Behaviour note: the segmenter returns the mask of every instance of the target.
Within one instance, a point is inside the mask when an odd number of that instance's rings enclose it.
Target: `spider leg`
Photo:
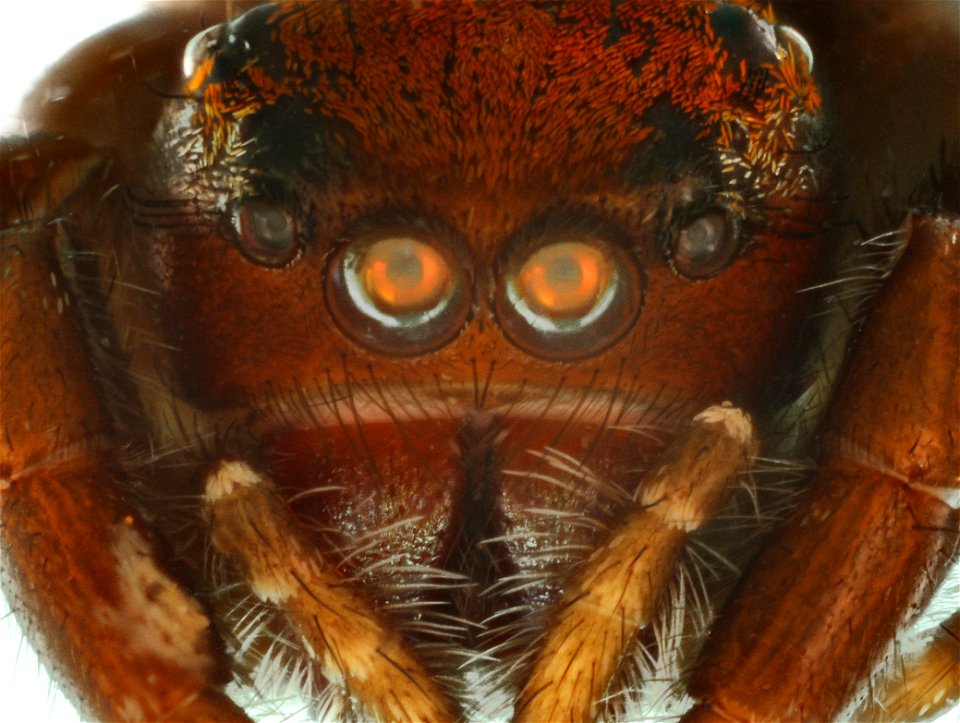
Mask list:
[[[271,482],[240,461],[224,461],[207,476],[205,500],[213,548],[237,562],[256,595],[262,600],[279,606],[303,640],[305,648],[327,680],[339,682],[378,719],[432,721],[459,719],[458,706],[443,690],[397,631],[377,612],[373,604],[317,552],[291,512],[279,499]]]
[[[879,295],[834,403],[825,440],[825,458],[808,500],[766,548],[711,634],[690,689],[703,702],[685,720],[834,720],[870,675],[901,626],[920,610],[943,577],[958,545],[957,489],[960,392],[957,310],[960,306],[960,218],[941,216],[915,216],[909,221],[907,247],[892,278]]]
[[[641,482],[635,495],[636,507],[607,543],[597,548],[568,587],[516,706],[516,721],[596,720],[599,705],[621,660],[635,642],[638,630],[654,621],[658,606],[673,577],[673,572],[687,542],[687,533],[707,522],[727,497],[732,481],[758,451],[758,441],[749,416],[728,404],[710,407],[695,417],[689,428],[663,457],[661,464],[649,480]]]
[[[60,205],[103,169],[102,157],[64,143],[53,147],[29,147],[22,155],[12,150],[4,170],[1,292],[4,319],[0,333],[2,384],[0,391],[0,536],[4,550],[2,584],[13,610],[34,641],[43,641],[45,662],[86,716],[110,720],[248,720],[241,710],[220,691],[221,663],[204,609],[158,562],[149,531],[118,486],[110,422],[103,409],[80,323],[77,300],[72,297],[54,248]]]
[[[889,672],[885,687],[880,698],[869,697],[857,710],[853,717],[864,720],[884,719],[893,720],[914,720],[929,719],[946,713],[960,701],[960,610],[956,610],[949,618],[938,625],[931,635],[927,631],[925,645],[913,655],[895,658],[897,670]]]

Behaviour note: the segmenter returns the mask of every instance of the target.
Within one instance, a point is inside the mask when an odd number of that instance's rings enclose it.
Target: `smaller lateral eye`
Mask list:
[[[234,213],[234,225],[237,233],[238,247],[243,254],[256,263],[269,267],[277,267],[285,265],[294,259],[299,251],[296,223],[293,214],[284,204],[262,199],[247,199],[238,206]]]
[[[670,264],[679,275],[691,279],[705,279],[716,275],[728,267],[740,250],[740,224],[727,211],[720,209],[711,209],[688,220],[678,231],[669,246],[668,253]]]

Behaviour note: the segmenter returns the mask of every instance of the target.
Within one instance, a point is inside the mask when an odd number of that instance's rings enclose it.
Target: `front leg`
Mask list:
[[[81,326],[79,306],[69,287],[55,247],[66,231],[57,220],[72,197],[99,194],[103,160],[86,149],[52,141],[41,147],[28,144],[7,154],[3,171],[2,298],[0,413],[0,505],[3,558],[3,590],[19,620],[33,640],[41,640],[44,660],[84,715],[106,720],[247,720],[241,710],[221,692],[223,669],[203,607],[162,567],[148,529],[125,497],[117,466],[115,439],[100,400],[101,392]]]
[[[958,542],[957,490],[960,468],[957,441],[960,437],[960,389],[957,311],[960,306],[960,218],[946,215],[913,217],[909,223],[907,247],[892,279],[880,294],[836,398],[825,441],[825,457],[810,496],[766,549],[715,627],[690,688],[704,703],[684,720],[834,720],[868,678],[898,630],[924,606],[956,555]],[[941,686],[929,689],[929,706],[956,698],[956,676],[947,673]],[[922,700],[908,716],[923,716],[927,708]]]

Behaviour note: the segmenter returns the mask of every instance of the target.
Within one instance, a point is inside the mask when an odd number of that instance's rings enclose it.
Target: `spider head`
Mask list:
[[[649,469],[683,420],[709,404],[731,399],[752,409],[770,392],[766,381],[792,347],[807,303],[797,292],[812,282],[824,248],[825,189],[817,150],[823,122],[803,40],[741,5],[641,2],[529,4],[326,3],[268,6],[201,35],[188,48],[187,100],[171,104],[154,164],[160,194],[190,203],[196,223],[153,230],[150,246],[172,366],[182,398],[200,410],[244,410],[256,461],[295,497],[298,511],[353,574],[369,577],[384,598],[404,599],[403,570],[444,570],[458,580],[420,594],[474,622],[552,598],[559,578],[633,494],[639,470]],[[526,582],[515,590],[498,581],[518,577]]]

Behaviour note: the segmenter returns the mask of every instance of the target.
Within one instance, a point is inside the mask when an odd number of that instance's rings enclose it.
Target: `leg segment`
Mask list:
[[[516,706],[516,721],[595,720],[599,705],[624,656],[632,650],[639,630],[652,623],[687,541],[687,533],[707,522],[727,498],[731,480],[744,470],[759,448],[749,416],[729,405],[711,407],[697,416],[684,434],[663,457],[661,466],[650,479],[640,483],[636,495],[639,503],[622,526],[587,560],[566,591]]]
[[[158,564],[148,533],[117,483],[110,422],[103,410],[79,320],[76,300],[71,296],[53,248],[57,216],[63,203],[99,169],[101,159],[73,147],[35,148],[31,145],[20,155],[11,151],[0,185],[4,188],[2,246],[0,349],[2,353],[0,393],[0,503],[4,591],[24,629],[45,646],[41,654],[84,716],[109,720],[247,720],[240,709],[219,691],[224,669],[214,647],[207,617],[199,604]]]
[[[910,221],[908,246],[892,280],[881,293],[839,391],[828,426],[825,458],[809,499],[768,546],[713,630],[690,689],[703,702],[687,720],[823,720],[836,718],[874,668],[898,629],[920,609],[940,580],[957,547],[959,518],[955,507],[960,431],[957,310],[960,306],[960,219],[944,217],[915,217]]]
[[[290,512],[275,494],[271,483],[242,462],[223,462],[208,476],[206,492],[207,511],[214,549],[237,562],[257,597],[280,607],[301,636],[307,651],[327,680],[339,682],[379,720],[398,721],[432,721],[459,719],[457,704],[448,696],[402,638],[376,610],[371,602],[322,558]]]

